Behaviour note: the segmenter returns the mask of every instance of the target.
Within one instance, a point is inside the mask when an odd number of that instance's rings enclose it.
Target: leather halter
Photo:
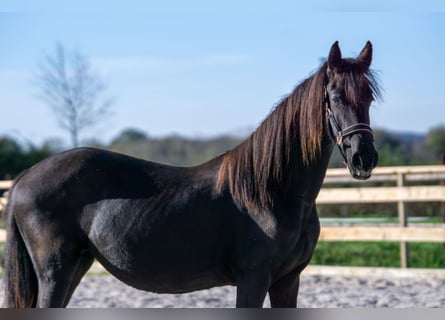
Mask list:
[[[335,118],[332,110],[330,106],[330,101],[328,93],[325,87],[324,97],[325,102],[327,119],[329,123],[331,128],[330,132],[337,145],[340,152],[344,160],[345,164],[347,164],[347,159],[342,148],[341,147],[343,143],[344,138],[351,135],[358,133],[366,133],[371,134],[373,142],[375,139],[375,133],[369,125],[365,123],[357,123],[352,125],[345,128],[341,128]]]

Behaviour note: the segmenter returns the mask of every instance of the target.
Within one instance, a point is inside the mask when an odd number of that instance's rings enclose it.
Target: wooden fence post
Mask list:
[[[401,268],[409,268],[409,247],[408,242],[404,241],[400,241],[400,260]],[[402,200],[398,202],[398,213],[399,225],[402,227],[407,227],[408,225],[407,204]],[[405,184],[405,175],[402,173],[397,173],[397,186],[402,188]]]
[[[445,201],[442,201],[440,204],[440,208],[442,219],[442,223],[445,224]],[[441,155],[441,164],[444,165],[445,165],[445,155],[443,152]],[[445,180],[441,180],[440,183],[441,186],[445,186]],[[445,243],[443,243],[443,246],[445,250]]]

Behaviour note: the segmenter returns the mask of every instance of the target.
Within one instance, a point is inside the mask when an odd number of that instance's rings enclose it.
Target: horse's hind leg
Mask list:
[[[68,290],[65,300],[64,306],[65,308],[68,304],[76,288],[80,282],[83,277],[89,269],[93,263],[94,259],[94,257],[87,252],[84,252],[80,255],[77,266]]]
[[[80,253],[76,254],[61,249],[59,252],[48,255],[46,259],[40,260],[38,264],[37,273],[39,287],[39,291],[37,303],[37,307],[41,308],[58,307],[66,307],[75,289],[84,275],[91,265],[93,261],[93,257],[87,253],[83,254]]]
[[[43,308],[56,307],[65,307],[68,303],[76,287],[85,273],[91,265],[93,260],[92,256],[83,251],[84,244],[77,239],[62,236],[56,237],[49,236],[50,241],[37,241],[33,243],[33,259],[37,275],[39,291],[37,302],[37,307]]]

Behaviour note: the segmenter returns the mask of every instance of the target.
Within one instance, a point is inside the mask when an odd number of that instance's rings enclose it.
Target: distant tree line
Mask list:
[[[10,137],[0,137],[0,180],[14,179],[20,172],[49,156],[53,153],[50,149],[45,146],[41,147],[27,146],[26,147]]]
[[[238,145],[244,139],[237,137],[225,136],[203,139],[193,139],[174,135],[161,138],[155,138],[138,129],[128,129],[121,132],[109,145],[101,145],[97,143],[90,145],[126,154],[140,158],[169,164],[187,166],[196,165],[212,158]],[[384,130],[377,130],[375,143],[379,154],[379,166],[388,166],[434,164],[441,164],[441,155],[445,154],[445,126],[441,125],[430,129],[426,135],[391,132]],[[13,138],[8,136],[2,136],[0,140],[0,180],[15,178],[20,172],[52,154],[61,151],[60,146],[56,147],[50,143],[46,143],[39,147],[32,145],[23,145]],[[331,160],[330,167],[343,167],[342,160],[335,150]]]
[[[185,138],[178,135],[173,135],[162,138],[152,138],[148,136],[141,131],[132,129],[128,129],[123,132],[115,139],[110,144],[107,149],[152,161],[182,166],[189,166],[198,164],[206,161],[234,147],[240,143],[242,139],[229,136],[221,136],[213,138],[203,139],[195,139]]]

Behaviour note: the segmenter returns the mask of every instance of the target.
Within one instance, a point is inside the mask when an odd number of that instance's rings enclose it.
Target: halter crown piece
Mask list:
[[[336,141],[336,143],[343,158],[346,165],[347,159],[341,146],[345,137],[352,135],[356,133],[363,132],[371,134],[373,142],[375,139],[375,133],[369,125],[365,123],[357,123],[342,129],[338,123],[335,118],[332,110],[330,106],[330,102],[326,86],[324,92],[324,97],[326,109],[327,119],[330,125],[331,129],[331,133]]]

